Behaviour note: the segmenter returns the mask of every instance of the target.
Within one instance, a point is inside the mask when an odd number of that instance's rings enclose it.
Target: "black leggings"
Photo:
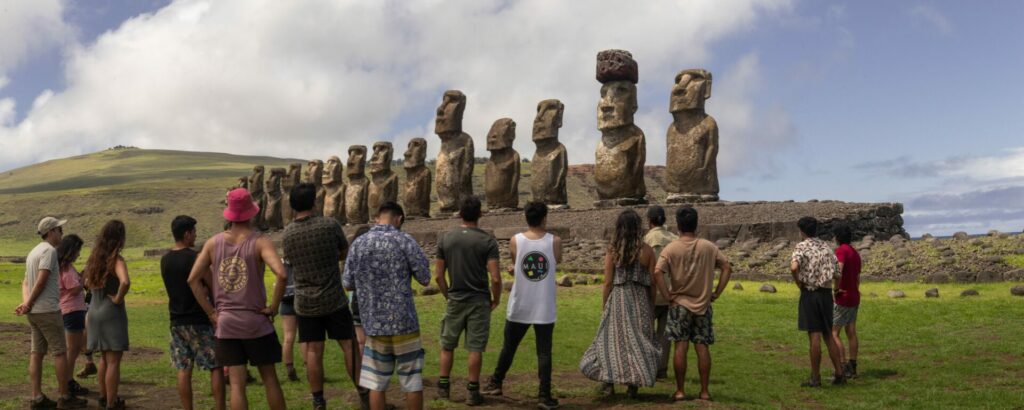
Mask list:
[[[543,397],[549,397],[551,392],[552,356],[552,339],[554,323],[549,324],[533,324],[536,341],[536,351],[538,364],[539,394]],[[506,321],[504,332],[504,342],[493,377],[495,382],[502,383],[513,361],[517,348],[532,324],[528,324]]]

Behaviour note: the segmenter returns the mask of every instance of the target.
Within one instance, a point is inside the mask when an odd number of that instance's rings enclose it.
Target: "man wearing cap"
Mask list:
[[[63,236],[62,226],[68,221],[46,216],[39,222],[37,232],[43,240],[29,254],[26,259],[26,272],[23,284],[23,303],[16,308],[15,313],[19,315],[26,315],[31,329],[31,351],[29,365],[29,371],[32,394],[31,408],[83,408],[87,402],[83,399],[74,397],[69,391],[68,382],[71,370],[68,368],[63,321],[59,304],[60,297],[59,280],[59,260],[56,249]],[[57,402],[50,400],[41,392],[42,363],[44,356],[48,353],[54,356],[55,370],[60,396]]]

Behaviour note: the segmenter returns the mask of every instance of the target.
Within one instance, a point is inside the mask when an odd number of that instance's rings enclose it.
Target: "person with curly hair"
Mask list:
[[[118,220],[110,220],[103,226],[84,269],[84,279],[86,288],[92,293],[91,302],[87,315],[87,340],[89,349],[102,354],[97,378],[99,394],[99,405],[109,409],[125,409],[125,401],[118,396],[120,380],[120,366],[123,355],[129,348],[128,320],[125,305],[125,296],[130,287],[130,281],[125,261],[121,254],[126,242],[126,231],[124,223]]]

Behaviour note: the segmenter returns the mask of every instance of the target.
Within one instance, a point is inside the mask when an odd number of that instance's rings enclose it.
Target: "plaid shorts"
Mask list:
[[[848,307],[835,304],[833,310],[833,327],[844,327],[849,324],[856,322],[858,310],[858,307]]]
[[[714,343],[715,339],[712,321],[712,306],[709,305],[704,315],[697,315],[686,308],[678,305],[673,305],[669,308],[666,329],[666,335],[669,340],[676,341],[688,341],[692,343],[699,344],[710,345]]]
[[[410,334],[390,336],[367,336],[364,351],[359,386],[376,391],[386,391],[392,375],[397,372],[402,391],[409,392],[423,391],[422,373],[425,353],[422,347],[419,331]]]
[[[216,363],[214,349],[215,345],[214,328],[209,325],[181,325],[171,327],[171,336],[170,349],[172,365],[179,370],[193,368],[196,364],[202,369],[208,371],[221,367]]]

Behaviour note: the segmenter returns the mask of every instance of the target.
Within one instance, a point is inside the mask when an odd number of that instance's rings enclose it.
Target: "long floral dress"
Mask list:
[[[650,291],[652,284],[651,276],[645,267],[638,262],[629,269],[617,267],[614,273],[613,286],[604,310],[598,331],[591,345],[584,354],[580,363],[580,371],[590,379],[606,383],[653,387],[656,378],[657,362],[661,352],[655,338],[653,309],[650,298]]]

